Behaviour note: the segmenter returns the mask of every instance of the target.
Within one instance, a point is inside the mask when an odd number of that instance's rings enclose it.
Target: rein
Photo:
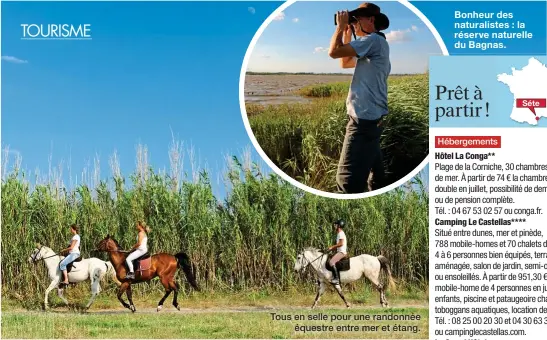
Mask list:
[[[38,259],[35,258],[39,255],[43,247],[42,245],[33,257],[32,255],[33,263],[37,263],[38,261],[47,259],[52,257],[59,256],[58,254],[54,253],[53,255],[46,257],[42,257]]]
[[[323,257],[328,254],[326,254],[324,253],[312,261],[310,262],[305,255],[305,253],[302,253],[302,254],[304,258],[309,263],[305,266],[307,267],[309,265],[310,265],[314,262]],[[316,269],[312,266],[311,266],[317,273],[319,271]]]
[[[126,253],[130,253],[130,251],[120,250],[119,249],[113,250],[105,250],[95,249],[92,251],[105,252],[111,252]]]

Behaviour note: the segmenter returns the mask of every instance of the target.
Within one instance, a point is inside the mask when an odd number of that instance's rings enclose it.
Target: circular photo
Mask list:
[[[418,11],[398,2],[311,2],[305,1],[283,6],[264,23],[249,46],[242,70],[242,114],[249,134],[258,151],[278,174],[303,190],[330,197],[365,197],[387,191],[406,182],[426,165],[429,148],[429,119],[428,60],[431,55],[443,55],[443,42],[436,40],[434,27],[420,19]]]

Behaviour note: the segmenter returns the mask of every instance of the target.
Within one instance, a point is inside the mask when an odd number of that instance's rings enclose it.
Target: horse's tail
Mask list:
[[[110,276],[113,281],[119,286],[121,286],[122,283],[117,279],[117,275],[115,270],[111,262],[110,261],[106,261],[105,264],[107,269],[105,274]]]
[[[380,254],[377,258],[379,261],[381,265],[381,269],[386,273],[388,281],[389,288],[394,291],[396,287],[396,282],[393,278],[391,272],[389,262],[387,258]]]
[[[192,287],[198,291],[200,291],[200,289],[196,281],[195,276],[194,274],[196,269],[194,264],[191,261],[187,254],[183,252],[180,252],[174,255],[177,261],[177,265],[183,270],[188,280]]]

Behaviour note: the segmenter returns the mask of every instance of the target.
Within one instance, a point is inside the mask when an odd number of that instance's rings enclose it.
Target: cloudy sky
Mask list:
[[[311,2],[303,1],[291,5],[266,27],[253,51],[248,67],[248,71],[261,72],[313,72],[322,73],[351,72],[353,71],[340,69],[338,62],[328,57],[327,52],[330,39],[334,31],[334,13],[339,10],[356,8],[362,2]],[[440,48],[433,35],[422,21],[409,9],[398,2],[377,2],[383,11],[390,19],[390,27],[385,31],[391,50],[392,73],[423,73],[427,70],[429,55],[442,55]],[[253,15],[254,9],[249,7],[249,12]]]

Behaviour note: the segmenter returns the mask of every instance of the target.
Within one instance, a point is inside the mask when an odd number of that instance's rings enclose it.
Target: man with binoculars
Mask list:
[[[363,3],[356,9],[352,11],[339,11],[335,16],[336,29],[331,40],[329,51],[329,56],[334,59],[340,59],[342,68],[355,68],[346,103],[349,119],[346,129],[346,133],[340,157],[336,179],[339,191],[346,194],[363,192],[381,187],[384,174],[384,169],[380,141],[382,130],[381,124],[384,116],[388,114],[387,91],[387,81],[391,68],[389,56],[390,49],[385,36],[381,31],[389,28],[389,18],[381,12],[379,7],[371,3]],[[368,178],[371,170],[375,177],[372,183],[368,184]],[[356,40],[351,40],[352,32]]]

